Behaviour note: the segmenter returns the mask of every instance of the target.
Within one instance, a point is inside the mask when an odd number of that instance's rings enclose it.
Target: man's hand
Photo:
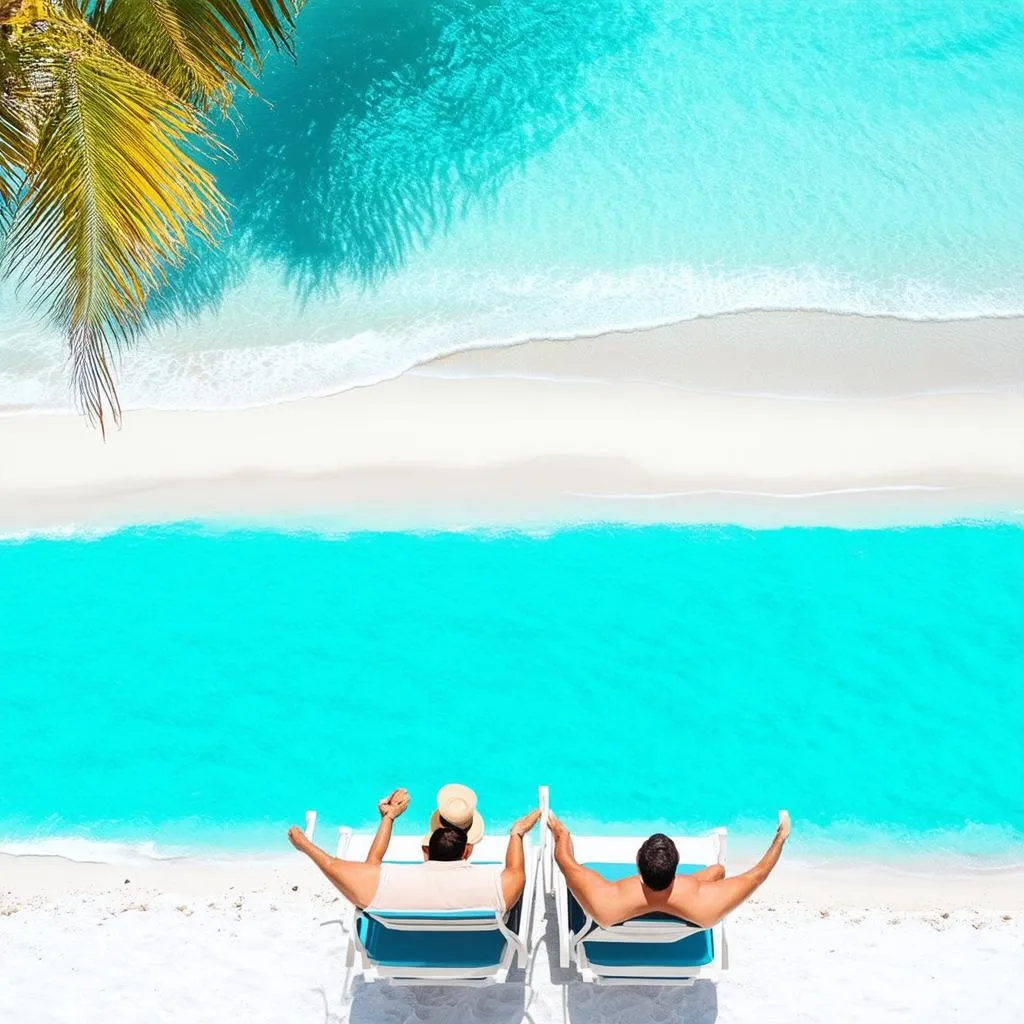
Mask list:
[[[548,819],[548,826],[553,838],[555,855],[563,869],[565,862],[562,858],[567,858],[571,862],[575,861],[574,847],[569,830],[555,815],[549,812]]]
[[[569,830],[554,814],[549,812],[548,821],[548,826],[556,843],[569,837]]]
[[[776,835],[776,840],[783,844],[789,836],[791,831],[791,825],[788,811],[784,810],[780,810],[779,815],[779,822]]]
[[[398,788],[387,797],[378,802],[378,810],[382,818],[389,818],[393,821],[403,813],[409,805],[410,799],[408,792],[403,788]]]
[[[537,809],[530,812],[519,819],[511,826],[510,835],[517,835],[521,838],[533,828],[541,816],[541,811]]]

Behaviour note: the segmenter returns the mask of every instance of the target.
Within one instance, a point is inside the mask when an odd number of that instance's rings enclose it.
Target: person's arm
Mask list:
[[[364,908],[372,901],[378,885],[380,869],[378,865],[363,862],[347,861],[331,856],[308,839],[302,829],[296,826],[290,829],[288,835],[289,840],[296,849],[308,856],[345,898],[358,907]]]
[[[400,788],[395,790],[387,797],[378,802],[378,808],[381,818],[378,828],[366,857],[366,864],[380,865],[385,857],[391,839],[394,822],[408,807],[410,799],[407,790]]]
[[[768,877],[778,862],[791,829],[788,812],[782,811],[776,834],[766,852],[753,867],[739,875],[710,882],[699,882],[693,890],[686,892],[679,905],[672,908],[688,920],[702,928],[710,928],[747,899]]]
[[[534,810],[516,821],[511,828],[506,854],[505,866],[501,876],[503,897],[506,909],[510,910],[520,899],[524,890],[526,877],[523,838],[534,826],[540,817],[540,810]]]
[[[595,871],[579,864],[576,860],[571,836],[568,829],[553,814],[549,814],[549,825],[554,841],[554,858],[565,878],[568,887],[588,915],[600,926],[607,927],[615,923],[613,906],[615,887]]]

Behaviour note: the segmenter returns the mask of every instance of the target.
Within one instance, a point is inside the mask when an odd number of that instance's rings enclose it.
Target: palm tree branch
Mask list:
[[[103,424],[105,408],[120,418],[110,363],[117,349],[134,338],[144,321],[146,297],[164,282],[167,268],[181,260],[191,232],[211,241],[224,220],[224,206],[211,175],[192,157],[196,147],[212,145],[200,118],[161,83],[132,65],[83,23],[52,27],[36,45],[35,59],[44,61],[53,74],[55,100],[43,126],[9,235],[5,261],[31,289],[36,303],[48,310],[69,339],[73,389],[88,415]]]
[[[226,110],[230,106],[232,88],[239,87],[252,92],[252,79],[261,66],[261,55],[267,41],[276,47],[289,48],[295,12],[288,0],[253,0],[252,4],[241,0],[96,0],[87,10],[91,25],[130,61],[164,83],[177,97],[206,109],[212,104]]]
[[[32,157],[34,140],[29,109],[30,95],[24,75],[18,50],[12,46],[4,33],[0,33],[0,217],[4,222],[17,194],[19,180]]]

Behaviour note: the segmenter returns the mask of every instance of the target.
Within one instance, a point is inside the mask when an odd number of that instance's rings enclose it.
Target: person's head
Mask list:
[[[653,835],[643,843],[637,855],[637,867],[643,883],[646,887],[654,891],[662,891],[670,887],[675,877],[679,861],[678,851],[672,839],[666,835],[659,833]]]
[[[446,824],[438,827],[431,833],[426,851],[428,861],[448,862],[461,860],[466,858],[471,848],[467,840],[467,831],[452,825]]]
[[[470,846],[478,844],[483,839],[485,828],[484,820],[477,809],[477,795],[470,787],[454,783],[445,785],[438,791],[436,809],[431,816],[430,825],[431,833],[441,826],[448,825],[465,830]]]

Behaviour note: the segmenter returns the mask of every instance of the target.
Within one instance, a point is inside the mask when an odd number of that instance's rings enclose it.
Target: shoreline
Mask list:
[[[73,413],[0,415],[0,535],[17,536],[73,529],[86,531],[199,519],[333,529],[545,528],[586,523],[729,523],[747,526],[818,525],[860,527],[932,524],[968,519],[1024,522],[1024,318],[924,322],[778,313],[732,315],[642,332],[469,351],[421,365],[394,379],[334,395],[226,412],[128,411],[124,428],[104,440]]]
[[[217,858],[186,857],[118,862],[76,861],[54,854],[0,854],[0,902],[8,907],[66,906],[71,901],[104,894],[169,898],[187,894],[199,896],[235,889],[287,892],[294,884],[304,888],[320,880],[319,874],[306,862],[289,853]],[[922,913],[938,911],[973,911],[1016,915],[1024,913],[1024,868],[1007,868],[995,871],[904,870],[892,865],[811,864],[784,857],[757,897],[792,904],[820,904],[830,909],[864,910],[870,908]],[[730,855],[729,874],[745,869],[758,855],[745,852],[743,856]]]
[[[604,349],[629,348],[630,358],[645,361],[660,348],[676,351],[668,356],[690,360],[691,384],[674,386],[703,393],[754,397],[829,398],[840,402],[854,378],[856,389],[864,386],[864,371],[900,372],[876,393],[880,397],[998,392],[1024,390],[1024,312],[923,316],[816,308],[752,307],[711,313],[698,313],[686,319],[563,334],[528,334],[464,344],[454,349],[414,358],[381,375],[263,401],[188,406],[153,403],[124,404],[125,412],[240,412],[329,398],[386,383],[406,375],[470,377],[519,376],[519,361],[538,357],[553,369],[523,375],[528,379],[593,379],[586,364]],[[784,361],[800,356],[798,374],[789,377],[782,391],[762,390],[749,379],[765,370],[778,373],[780,356]],[[0,404],[0,418],[73,414],[71,406]],[[724,386],[703,378],[708,372],[732,382]],[[585,366],[583,373],[566,373],[565,363]],[[658,383],[663,365],[645,379]],[[748,386],[735,382],[737,368]],[[825,373],[824,388],[817,374]]]
[[[798,310],[763,308],[696,316],[685,321],[561,337],[526,338],[499,344],[467,348],[421,362],[403,372],[410,375],[467,379],[525,379],[590,383],[599,381],[661,384],[682,391],[716,396],[835,401],[997,393],[1024,394],[1024,314],[923,318],[812,309]]]

